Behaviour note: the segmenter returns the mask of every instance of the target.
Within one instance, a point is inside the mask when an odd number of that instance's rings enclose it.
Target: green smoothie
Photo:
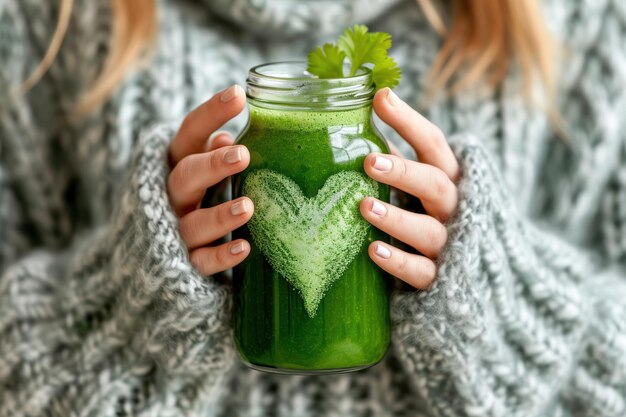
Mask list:
[[[387,240],[387,236],[367,223],[358,212],[359,201],[369,195],[388,202],[389,188],[368,178],[363,171],[363,160],[371,152],[388,153],[388,149],[371,122],[371,100],[359,107],[346,109],[301,109],[267,108],[250,100],[250,122],[236,142],[249,148],[251,159],[249,167],[233,179],[233,198],[247,194],[255,203],[255,213],[249,224],[233,232],[233,238],[244,238],[250,242],[252,249],[248,258],[233,270],[235,338],[240,355],[247,364],[258,369],[280,372],[317,373],[354,370],[373,365],[383,357],[389,344],[390,328],[388,308],[390,281],[368,256],[367,247],[373,240]]]

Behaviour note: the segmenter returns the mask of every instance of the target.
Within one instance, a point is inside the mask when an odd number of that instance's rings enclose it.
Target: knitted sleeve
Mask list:
[[[165,125],[143,130],[108,222],[76,234],[62,209],[69,207],[66,170],[49,152],[56,140],[45,118],[57,116],[60,91],[54,84],[54,68],[29,95],[9,94],[36,66],[46,46],[58,12],[44,1],[36,13],[25,14],[23,0],[0,1],[0,249],[0,416],[68,416],[71,410],[80,410],[80,415],[103,416],[141,415],[176,416],[207,412],[222,389],[221,379],[232,362],[234,351],[229,329],[230,305],[229,286],[218,277],[203,278],[190,265],[186,249],[179,237],[177,220],[170,208],[166,188],[168,147],[175,130]]]
[[[428,292],[398,291],[392,301],[395,347],[416,388],[435,416],[542,416],[626,416],[626,284],[624,219],[626,146],[626,61],[626,9],[623,1],[607,0],[597,2],[553,2],[569,11],[571,63],[564,70],[568,90],[564,95],[563,112],[572,130],[572,140],[582,151],[575,157],[562,145],[560,154],[548,155],[556,163],[541,180],[543,188],[550,188],[552,209],[559,216],[546,216],[550,222],[531,221],[516,209],[514,192],[506,185],[497,163],[478,137],[457,135],[449,139],[464,172],[459,186],[460,203],[457,215],[448,223],[449,241],[439,260],[437,279]],[[578,231],[595,237],[584,249],[567,243]],[[555,172],[558,166],[569,171]],[[572,218],[557,218],[569,214]]]
[[[2,1],[0,5],[0,273],[10,259],[16,259],[35,244],[53,244],[43,234],[50,236],[59,235],[58,230],[54,230],[55,204],[44,206],[31,197],[35,195],[44,195],[49,202],[56,200],[51,184],[55,179],[48,175],[42,175],[45,171],[44,156],[40,145],[44,136],[38,127],[37,110],[31,107],[26,98],[19,90],[19,86],[33,71],[37,63],[33,49],[41,47],[34,39],[46,35],[40,24],[40,19],[34,18],[31,27],[22,16],[21,3],[16,1]],[[49,114],[54,114],[59,109],[50,97],[48,86],[41,83],[37,88],[39,103],[49,109]],[[15,188],[16,183],[20,185],[24,191],[21,195]],[[38,219],[34,222],[29,222],[28,218]],[[33,229],[41,232],[36,234]],[[39,182],[32,179],[39,178]],[[23,158],[26,153],[29,157]]]
[[[174,130],[159,125],[142,134],[124,189],[110,223],[77,239],[70,249],[61,251],[37,251],[10,265],[0,279],[0,415],[56,415],[53,410],[80,410],[86,414],[104,416],[149,410],[148,415],[176,415],[191,404],[209,404],[221,387],[221,378],[232,362],[233,352],[229,329],[230,299],[228,285],[215,277],[203,278],[189,265],[186,248],[178,236],[176,217],[170,209],[166,190],[167,166],[166,154]]]
[[[449,224],[449,243],[441,255],[437,280],[428,292],[401,291],[395,294],[392,305],[395,345],[417,389],[438,416],[517,416],[580,415],[624,416],[626,407],[626,271],[598,263],[591,254],[571,246],[547,231],[521,219],[498,173],[497,168],[478,140],[470,136],[458,136],[451,139],[463,168],[464,176],[459,185],[461,201],[457,215]]]

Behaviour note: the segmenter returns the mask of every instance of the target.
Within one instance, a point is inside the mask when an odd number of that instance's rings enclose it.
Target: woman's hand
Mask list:
[[[447,241],[447,231],[443,224],[456,210],[458,199],[456,183],[460,175],[459,165],[441,130],[402,101],[389,88],[378,91],[374,99],[374,109],[379,117],[397,131],[414,149],[420,162],[404,159],[395,151],[393,156],[374,153],[368,155],[364,162],[364,168],[367,174],[376,181],[390,185],[420,199],[426,211],[426,215],[407,211],[370,197],[366,198],[361,202],[360,210],[365,219],[376,227],[412,247],[424,255],[411,254],[379,241],[373,242],[369,247],[369,254],[373,261],[383,269],[418,289],[427,289],[435,278],[436,266],[434,261]]]
[[[171,204],[175,212],[180,218],[180,233],[188,247],[192,264],[203,274],[209,275],[229,269],[244,260],[250,251],[250,243],[241,239],[215,246],[208,245],[244,224],[251,218],[254,208],[250,198],[244,197],[209,208],[198,208],[207,188],[217,184],[228,176],[241,172],[248,166],[250,159],[249,151],[242,145],[233,145],[234,140],[228,133],[216,131],[225,123],[243,110],[245,103],[245,94],[241,87],[234,85],[219,93],[189,113],[183,122],[170,148],[170,161],[173,168],[168,179],[168,190]]]

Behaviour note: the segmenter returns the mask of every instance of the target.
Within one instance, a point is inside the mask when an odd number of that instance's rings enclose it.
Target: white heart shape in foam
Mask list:
[[[378,197],[378,184],[365,175],[355,171],[344,171],[330,176],[314,198],[306,198],[297,184],[289,178],[272,170],[262,169],[249,173],[243,185],[243,194],[251,198],[255,206],[255,212],[248,224],[253,240],[264,254],[271,266],[292,284],[302,296],[305,308],[310,317],[314,317],[320,302],[330,285],[342,275],[359,252],[371,226],[360,215],[358,207],[361,200],[367,196]]]

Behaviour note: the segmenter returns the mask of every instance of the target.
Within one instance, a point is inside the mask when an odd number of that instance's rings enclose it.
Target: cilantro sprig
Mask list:
[[[312,50],[308,56],[308,71],[320,78],[340,78],[354,76],[361,67],[371,68],[373,81],[377,90],[386,87],[393,88],[398,85],[401,77],[401,72],[395,61],[387,54],[392,45],[391,35],[383,32],[369,32],[366,25],[355,25],[345,30],[339,38],[336,44],[327,43]],[[344,64],[347,58],[350,64],[349,74],[344,74]]]

